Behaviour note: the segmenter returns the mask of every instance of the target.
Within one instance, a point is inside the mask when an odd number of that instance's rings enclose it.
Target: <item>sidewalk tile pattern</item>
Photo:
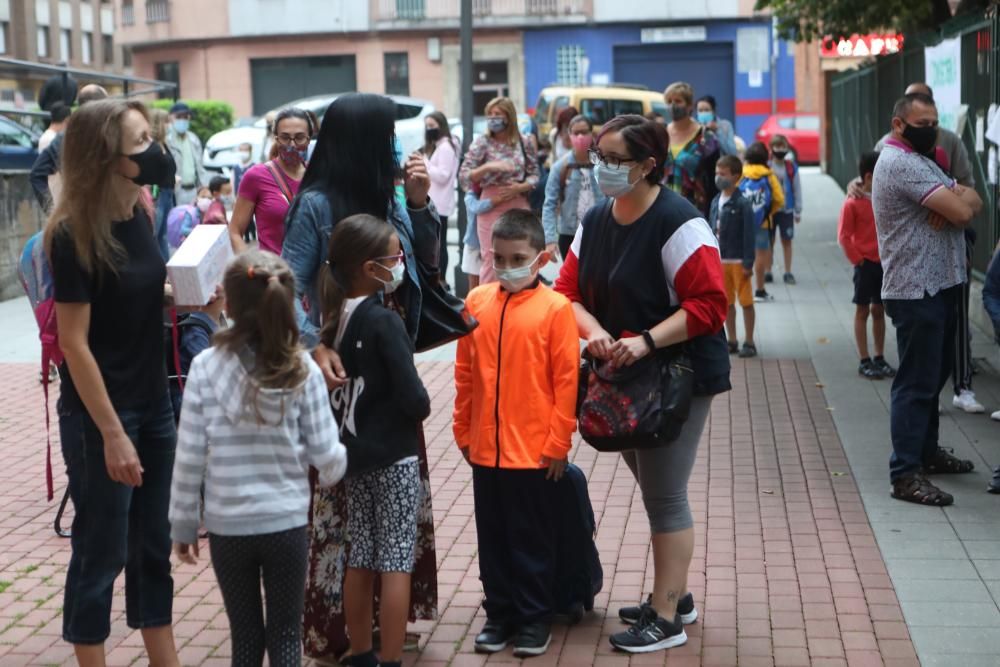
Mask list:
[[[618,606],[634,604],[652,588],[652,568],[648,526],[637,487],[620,457],[598,454],[584,444],[575,448],[574,459],[589,478],[606,581],[595,611],[574,628],[556,627],[548,655],[528,661],[532,667],[653,665],[668,666],[912,666],[919,665],[899,605],[813,367],[808,361],[757,360],[734,365],[732,393],[716,397],[689,489],[696,525],[696,549],[689,582],[702,618],[688,629],[689,643],[671,651],[631,657],[612,651],[607,637],[622,628],[615,614]],[[60,638],[62,588],[70,546],[51,531],[56,504],[44,502],[44,416],[35,367],[24,364],[3,364],[0,392],[0,656],[1,666],[74,664],[70,649]],[[426,424],[435,508],[441,608],[440,621],[416,626],[422,634],[420,651],[406,656],[406,664],[466,667],[520,662],[509,651],[488,657],[474,654],[471,641],[484,620],[478,571],[470,471],[453,446],[449,416],[454,395],[451,363],[430,362],[419,365],[434,402],[434,413]],[[205,550],[199,567],[176,567],[175,629],[183,665],[227,665],[230,654],[226,617]],[[109,665],[146,665],[140,635],[125,627],[120,587],[109,642]],[[61,456],[54,438],[58,498],[63,489]]]

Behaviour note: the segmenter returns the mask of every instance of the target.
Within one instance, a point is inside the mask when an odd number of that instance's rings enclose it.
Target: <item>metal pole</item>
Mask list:
[[[472,141],[474,112],[473,105],[473,66],[472,43],[472,0],[461,0],[460,9],[460,88],[461,118],[463,130],[463,154],[467,151]],[[464,193],[459,186],[458,197],[459,257],[464,253],[464,240],[468,219],[464,201]],[[463,298],[468,291],[467,277],[461,272],[460,260],[454,270],[453,284],[457,295]]]
[[[777,17],[772,17],[771,28],[771,40],[772,44],[771,55],[771,70],[770,74],[771,92],[771,113],[775,115],[778,111],[778,62],[780,43],[778,39],[777,21]]]

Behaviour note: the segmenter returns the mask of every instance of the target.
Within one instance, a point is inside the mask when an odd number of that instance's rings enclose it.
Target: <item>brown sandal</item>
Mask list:
[[[953,504],[954,500],[952,495],[941,490],[926,479],[923,475],[914,474],[899,479],[893,483],[891,495],[893,498],[917,504],[940,507]]]
[[[973,461],[961,459],[953,455],[953,450],[938,447],[935,453],[929,461],[924,464],[924,469],[927,474],[963,474],[973,472],[975,467]]]

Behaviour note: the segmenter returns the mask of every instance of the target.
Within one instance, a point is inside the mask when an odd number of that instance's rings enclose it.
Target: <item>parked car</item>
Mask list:
[[[547,136],[554,125],[560,111],[569,106],[576,108],[580,113],[589,117],[594,124],[596,129],[615,116],[626,114],[646,115],[652,111],[666,117],[669,114],[663,98],[662,92],[652,91],[645,86],[628,84],[613,84],[605,86],[549,86],[542,90],[536,103],[533,114],[541,136]]]
[[[769,116],[757,131],[755,139],[769,145],[772,135],[781,134],[787,138],[791,148],[800,164],[816,164],[820,162],[819,146],[820,120],[818,115],[802,113],[784,113]]]
[[[37,148],[40,135],[35,131],[16,122],[5,116],[0,115],[0,169],[19,170],[30,170],[39,154]]]
[[[257,161],[265,159],[271,146],[266,142],[266,117],[261,117],[248,126],[230,128],[214,135],[206,142],[203,157],[204,166],[209,171],[226,173],[239,162],[238,152],[240,144],[249,143],[252,147],[252,154]],[[423,145],[424,133],[423,118],[434,110],[434,106],[426,100],[399,96],[387,96],[395,102],[397,110],[396,132],[405,155]],[[305,98],[290,102],[273,111],[288,107],[295,107],[314,112],[321,121],[329,105],[342,93]]]

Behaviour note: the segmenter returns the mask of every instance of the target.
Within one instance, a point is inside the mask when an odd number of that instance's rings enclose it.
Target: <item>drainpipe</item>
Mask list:
[[[778,111],[778,61],[780,45],[778,38],[777,20],[776,16],[772,16],[771,27],[771,41],[772,45],[771,54],[771,75],[770,79],[771,87],[771,113],[775,115]]]

